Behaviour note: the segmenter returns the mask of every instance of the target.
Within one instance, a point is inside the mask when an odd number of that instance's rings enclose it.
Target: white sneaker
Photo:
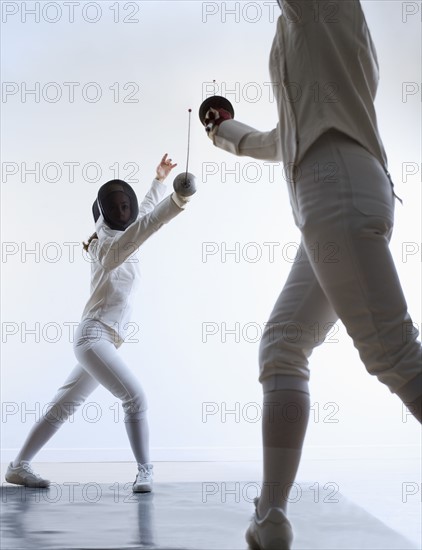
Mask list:
[[[50,484],[50,480],[44,479],[33,471],[28,461],[22,461],[15,467],[13,467],[12,462],[9,465],[6,473],[5,478],[7,482],[28,487],[35,488],[47,488]]]
[[[136,478],[133,484],[133,492],[138,493],[152,492],[153,478],[153,465],[149,463],[144,464],[138,464],[138,473]]]
[[[251,522],[245,534],[246,541],[253,550],[290,550],[293,537],[291,525],[281,508],[271,508],[267,513],[264,518],[259,519],[257,513],[257,505],[260,498],[255,498],[255,512],[251,519]]]

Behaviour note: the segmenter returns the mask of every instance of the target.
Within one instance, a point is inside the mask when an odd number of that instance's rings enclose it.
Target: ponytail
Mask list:
[[[97,233],[93,233],[89,238],[87,243],[83,242],[83,248],[87,253],[90,244],[94,239],[98,239]]]

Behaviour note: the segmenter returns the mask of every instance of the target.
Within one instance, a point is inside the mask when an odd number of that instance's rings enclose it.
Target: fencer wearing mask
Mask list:
[[[263,441],[263,482],[260,498],[256,499],[254,515],[246,534],[247,541],[253,549],[290,549],[293,537],[292,528],[286,516],[288,498],[299,464],[310,410],[308,360],[314,348],[322,343],[337,319],[343,322],[367,370],[405,403],[420,422],[422,388],[421,349],[417,331],[412,322],[389,247],[394,221],[395,194],[387,165],[387,158],[377,124],[374,102],[378,84],[378,63],[375,49],[360,2],[356,0],[278,0],[282,10],[270,54],[270,73],[280,121],[274,130],[262,132],[233,119],[227,109],[209,109],[204,122],[214,145],[236,155],[271,161],[282,161],[295,222],[302,235],[300,248],[288,278],[270,316],[260,344],[260,381],[263,385],[264,401],[262,425]],[[296,412],[293,420],[283,412],[290,403]],[[339,369],[343,362],[339,356]]]
[[[184,210],[188,199],[174,192],[165,198],[166,186],[164,181],[175,165],[165,154],[158,165],[155,178],[143,201],[139,205],[135,192],[130,185],[121,180],[112,180],[101,187],[92,208],[96,231],[84,245],[91,259],[91,294],[82,315],[82,319],[75,333],[74,350],[78,363],[50,402],[51,406],[31,430],[22,448],[14,461],[10,463],[5,477],[8,482],[29,487],[48,487],[50,482],[34,472],[30,465],[31,460],[64,423],[100,384],[106,388],[121,401],[124,412],[124,423],[138,469],[133,488],[133,492],[151,492],[153,480],[153,466],[150,462],[146,396],[140,383],[120,356],[117,350],[125,340],[131,318],[133,299],[139,284],[139,263],[134,257],[139,247],[152,235]]]

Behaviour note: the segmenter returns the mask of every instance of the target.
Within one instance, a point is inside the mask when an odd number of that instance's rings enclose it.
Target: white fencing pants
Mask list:
[[[261,341],[260,350],[260,378],[265,392],[281,389],[290,389],[308,392],[309,369],[308,359],[314,348],[322,343],[338,318],[343,322],[368,372],[376,377],[405,402],[411,402],[422,394],[421,346],[417,339],[418,334],[407,311],[407,306],[389,248],[394,216],[394,196],[391,182],[378,160],[359,144],[342,133],[330,131],[316,141],[299,165],[295,184],[290,186],[290,196],[296,223],[302,234],[301,246],[289,276],[272,312]],[[339,369],[343,360],[339,356]]]
[[[147,405],[145,394],[137,379],[119,355],[117,351],[120,341],[116,333],[111,329],[97,320],[86,319],[80,323],[75,333],[74,352],[79,362],[74,368],[51,400],[49,410],[32,429],[15,462],[26,460],[30,461],[43,446],[98,386],[102,385],[121,401],[125,415],[124,420],[132,450],[138,463],[144,464],[149,462],[148,433],[148,427],[146,415]]]

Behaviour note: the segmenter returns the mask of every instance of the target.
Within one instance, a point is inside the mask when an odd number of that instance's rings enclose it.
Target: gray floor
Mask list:
[[[258,482],[211,482],[157,483],[153,494],[133,495],[130,483],[122,484],[55,484],[48,490],[36,490],[19,487],[2,487],[2,549],[41,549],[45,550],[153,548],[158,549],[223,550],[244,550],[246,546],[243,535],[251,508],[251,503],[257,491]],[[410,542],[359,507],[350,502],[340,493],[334,492],[316,502],[315,493],[306,483],[296,486],[297,501],[290,505],[290,519],[296,532],[295,549],[347,550],[358,549],[403,550],[416,548]]]
[[[133,465],[126,463],[76,463],[34,464],[40,472],[54,481],[50,491],[36,491],[2,484],[2,508],[3,528],[1,549],[7,549],[134,548],[224,550],[246,549],[243,535],[253,508],[252,501],[259,489],[260,463],[155,463],[156,486],[153,495],[131,495],[130,486],[134,473]],[[312,461],[301,466],[301,480],[306,475],[309,481],[297,484],[296,502],[290,504],[289,515],[295,529],[295,549],[401,549],[420,548],[420,493],[403,501],[401,490],[403,479],[418,479],[419,461],[396,462],[388,464],[362,464],[352,461],[319,464]],[[328,470],[330,479],[323,476]]]

